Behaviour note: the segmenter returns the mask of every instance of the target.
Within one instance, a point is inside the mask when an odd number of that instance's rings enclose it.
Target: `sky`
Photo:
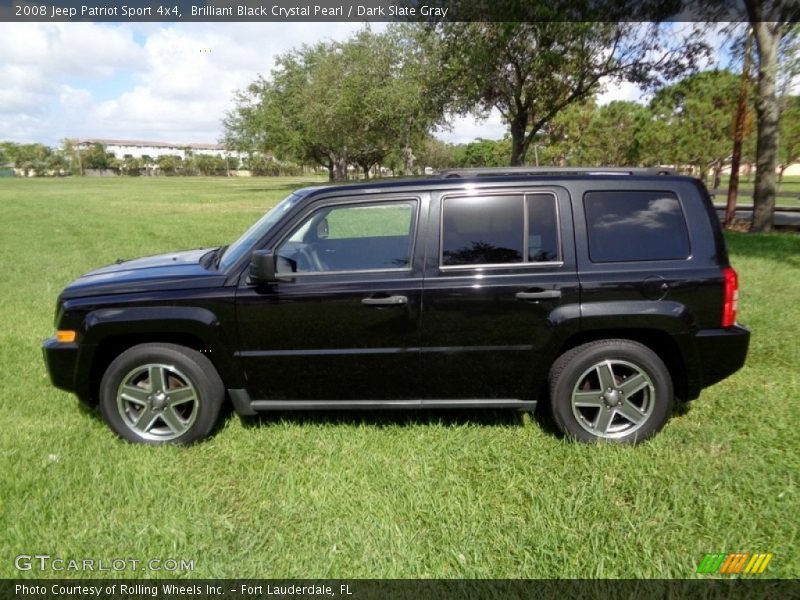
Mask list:
[[[43,143],[57,147],[64,138],[130,139],[184,143],[216,143],[222,136],[222,116],[233,107],[233,93],[251,83],[259,73],[268,75],[276,55],[304,44],[327,39],[344,40],[363,26],[358,23],[334,22],[312,23],[104,23],[72,22],[68,23],[0,23],[0,140]],[[497,112],[483,121],[469,117],[456,120],[451,128],[437,133],[438,138],[455,143],[469,142],[477,138],[502,139],[505,129]],[[601,104],[615,99],[636,100],[642,95],[634,85],[608,86],[600,98]],[[381,30],[385,24],[372,23],[373,30]]]

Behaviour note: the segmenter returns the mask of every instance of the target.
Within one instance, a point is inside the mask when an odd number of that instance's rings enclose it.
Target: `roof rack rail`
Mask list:
[[[656,175],[663,176],[676,174],[673,169],[657,167],[653,168],[590,167],[533,167],[520,166],[516,167],[492,167],[443,169],[435,175],[444,179],[449,178],[499,176],[573,175],[612,175],[621,176],[644,175]]]

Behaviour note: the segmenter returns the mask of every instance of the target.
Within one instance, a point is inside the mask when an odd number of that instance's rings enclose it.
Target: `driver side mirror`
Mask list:
[[[249,274],[250,279],[256,283],[273,283],[277,281],[276,272],[276,257],[273,249],[266,249],[262,250],[257,250],[252,253],[250,261]]]

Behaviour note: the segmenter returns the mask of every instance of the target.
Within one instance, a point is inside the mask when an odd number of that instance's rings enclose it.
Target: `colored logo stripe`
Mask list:
[[[712,553],[704,556],[699,565],[696,572],[706,574],[712,574],[716,573],[723,574],[759,574],[763,573],[773,556],[773,553],[756,553],[751,555],[750,553]]]
[[[706,554],[697,569],[697,573],[715,573],[720,568],[722,561],[726,558],[727,554]]]

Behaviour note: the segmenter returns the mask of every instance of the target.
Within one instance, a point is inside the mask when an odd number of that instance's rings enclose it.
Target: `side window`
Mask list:
[[[551,262],[559,259],[558,248],[558,228],[555,198],[552,194],[531,194],[526,196],[526,206],[528,213],[528,260],[532,262]]]
[[[482,197],[457,197],[444,199],[442,243],[442,265],[448,266],[457,265],[516,263],[523,261],[524,241],[524,208],[521,196],[486,196]]]
[[[551,193],[522,195],[452,197],[443,199],[441,243],[441,266],[456,266],[491,264],[496,265],[522,263],[549,262],[558,260],[558,228],[555,198]]]
[[[685,219],[677,196],[669,192],[639,191],[603,191],[586,193],[583,200],[588,229],[589,254],[592,262],[611,262],[684,259],[690,255],[689,238]]]
[[[279,273],[355,271],[370,270],[403,269],[410,267],[417,202],[409,201],[341,205],[320,208],[307,217],[279,247],[277,269]]]

